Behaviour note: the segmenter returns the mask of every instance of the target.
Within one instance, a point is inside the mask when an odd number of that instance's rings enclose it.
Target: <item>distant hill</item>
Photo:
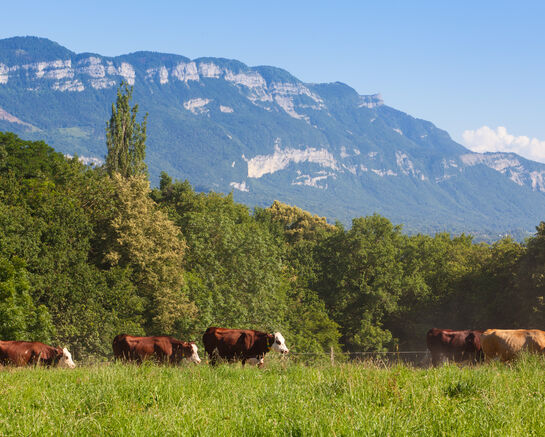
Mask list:
[[[545,216],[545,165],[508,153],[478,154],[466,149],[428,121],[417,119],[384,104],[380,95],[361,95],[344,83],[314,84],[304,83],[286,71],[275,67],[249,67],[239,61],[220,58],[201,58],[193,60],[177,55],[152,52],[138,52],[113,58],[89,53],[77,54],[49,40],[35,37],[19,37],[0,40],[0,130],[12,131],[27,139],[43,139],[59,151],[92,159],[103,159],[106,152],[104,131],[119,82],[123,79],[135,85],[134,98],[142,114],[149,112],[147,160],[153,183],[157,182],[161,170],[175,178],[188,179],[198,190],[233,191],[236,200],[251,205],[269,206],[275,198],[347,224],[354,217],[378,212],[396,223],[402,223],[409,232],[471,232],[483,239],[495,239],[507,232],[519,237],[529,234]]]

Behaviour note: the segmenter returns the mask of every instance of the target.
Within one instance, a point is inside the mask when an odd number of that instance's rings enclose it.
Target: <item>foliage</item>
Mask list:
[[[127,279],[127,272],[120,269],[103,271],[92,262],[92,243],[96,227],[101,225],[99,218],[108,210],[104,192],[109,193],[107,181],[101,171],[86,168],[76,160],[69,160],[41,143],[24,142],[11,135],[2,135],[0,139],[0,144],[9,152],[10,162],[0,171],[0,255],[13,263],[16,258],[23,258],[28,273],[29,291],[36,308],[45,307],[53,322],[55,335],[49,335],[53,330],[44,329],[41,338],[50,336],[52,341],[70,346],[77,357],[90,354],[103,355],[109,353],[111,339],[120,328],[140,329],[138,315],[133,313],[138,307],[133,297],[134,286]],[[40,155],[43,163],[28,158]]]
[[[314,215],[295,206],[290,206],[276,200],[271,204],[273,205],[260,213],[270,215],[269,221],[280,224],[284,232],[285,237],[288,243],[292,244],[302,240],[316,240],[320,234],[328,231],[330,232],[334,231],[335,227],[327,223],[325,217],[321,217]]]
[[[142,123],[136,123],[136,117],[138,110],[138,105],[130,106],[133,91],[133,87],[129,87],[127,83],[122,81],[118,89],[116,103],[112,105],[112,113],[106,129],[106,139],[108,152],[105,165],[109,174],[119,173],[124,178],[147,173],[147,167],[144,161],[145,157],[146,125],[147,113]]]
[[[254,215],[255,219],[269,230],[276,237],[278,245],[283,248],[284,275],[289,279],[289,297],[288,320],[290,336],[293,342],[292,350],[317,353],[322,352],[329,353],[330,348],[338,349],[340,336],[339,325],[331,319],[323,301],[313,287],[318,269],[318,265],[316,249],[319,243],[338,229],[334,226],[330,225],[322,217],[314,216],[303,210],[275,201],[269,208],[263,209],[256,208]]]
[[[521,261],[515,264],[515,268],[507,271],[511,273],[514,269],[515,271],[511,278],[516,278],[511,283],[512,286],[507,289],[508,293],[507,298],[509,302],[508,307],[513,318],[520,324],[524,323],[528,326],[538,328],[542,328],[545,323],[545,222],[541,222],[536,228],[536,234],[527,240],[527,250],[524,252],[520,251],[513,256],[512,252],[507,254],[509,262],[515,259]]]
[[[381,350],[391,344],[393,340],[391,333],[382,327],[385,316],[397,311],[399,300],[406,285],[401,258],[403,237],[399,226],[394,226],[386,219],[377,215],[369,217],[354,219],[351,229],[346,232],[341,229],[323,242],[320,251],[320,275],[317,282],[318,291],[326,303],[334,320],[341,325],[342,342],[349,350]]]
[[[36,306],[29,291],[30,287],[22,260],[15,257],[11,260],[0,258],[0,338],[7,340],[48,341],[51,339],[54,329],[50,315],[45,305]]]
[[[144,312],[146,333],[172,333],[177,332],[196,316],[196,309],[183,292],[183,265],[186,246],[179,229],[171,222],[166,214],[159,210],[149,195],[149,183],[143,175],[124,178],[116,172],[112,177],[115,211],[109,224],[100,237],[106,243],[103,254],[103,264],[109,267],[119,267],[131,270],[131,281],[136,287],[137,295],[143,300],[145,308]]]
[[[234,327],[244,326],[269,330],[281,330],[285,323],[287,285],[282,271],[281,250],[275,243],[271,234],[254,220],[245,206],[235,203],[231,196],[223,196],[215,193],[203,194],[195,193],[187,182],[171,182],[164,174],[159,190],[154,191],[154,197],[170,214],[183,233],[188,246],[185,263],[188,273],[187,291],[199,309],[199,318],[192,331],[197,335],[211,325]]]

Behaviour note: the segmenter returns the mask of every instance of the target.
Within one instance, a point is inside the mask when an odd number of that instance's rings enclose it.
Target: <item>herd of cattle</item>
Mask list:
[[[441,329],[433,328],[427,332],[427,345],[432,357],[432,363],[435,367],[444,358],[457,362],[467,361],[475,363],[498,358],[502,361],[508,361],[514,358],[522,351],[545,353],[545,332],[540,330],[533,330],[519,329],[515,330],[489,329],[485,331],[473,330],[464,330],[456,331],[448,329]]]
[[[278,332],[271,334],[254,330],[230,329],[211,327],[206,330],[203,336],[203,344],[212,364],[216,364],[219,358],[230,362],[240,360],[243,364],[247,363],[261,366],[264,362],[264,355],[272,349],[282,354],[289,353],[284,337]],[[180,363],[183,359],[197,364],[201,362],[195,342],[187,342],[176,339],[170,336],[156,336],[142,337],[120,334],[115,337],[112,346],[115,359],[140,363],[148,359],[154,359],[160,362],[173,364]],[[57,366],[73,368],[76,366],[72,359],[70,352],[65,348],[56,348],[40,342],[12,341],[0,341],[0,364],[5,366],[9,364],[19,366],[43,364],[49,366]]]
[[[460,331],[433,328],[428,331],[426,338],[433,365],[438,365],[443,358],[457,362],[467,361],[475,363],[497,358],[503,361],[511,360],[524,350],[531,352],[545,353],[545,332],[538,330],[512,330],[490,329],[485,331],[473,330],[464,330]],[[288,353],[284,338],[278,331],[272,334],[254,330],[230,329],[211,327],[203,334],[203,344],[213,366],[219,360],[236,361],[261,366],[264,362],[264,355],[272,349],[282,354]],[[199,364],[201,361],[196,343],[181,341],[170,336],[139,337],[121,334],[113,339],[113,352],[116,359],[140,363],[152,358],[160,362],[175,364],[185,360]],[[0,341],[0,365],[14,365],[19,366],[43,364],[49,366],[76,367],[67,348],[57,348],[38,342],[14,341]]]

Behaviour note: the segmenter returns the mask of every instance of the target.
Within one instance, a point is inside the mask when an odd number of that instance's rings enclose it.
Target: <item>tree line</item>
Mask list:
[[[196,192],[188,181],[177,181],[162,172],[159,186],[151,189],[145,163],[146,119],[137,122],[137,106],[130,107],[132,89],[122,83],[107,126],[107,156],[104,166],[90,167],[54,151],[47,143],[22,140],[12,133],[0,132],[0,340],[36,340],[69,346],[76,357],[109,357],[113,336],[123,332],[135,335],[169,334],[187,340],[200,340],[203,330],[212,325],[282,332],[293,352],[366,351],[424,348],[426,332],[430,327],[467,328],[543,328],[545,320],[545,223],[538,224],[536,234],[521,244],[507,236],[492,244],[475,243],[470,235],[405,235],[402,227],[377,214],[353,219],[350,229],[276,200],[269,208],[250,208],[234,201],[231,194]]]

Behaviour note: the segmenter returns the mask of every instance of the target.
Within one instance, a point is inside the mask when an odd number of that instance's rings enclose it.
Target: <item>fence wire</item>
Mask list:
[[[286,359],[293,363],[312,364],[317,362],[344,363],[372,362],[374,363],[387,365],[400,364],[407,364],[415,366],[428,366],[431,362],[431,355],[426,349],[422,351],[398,351],[394,352],[390,351],[382,352],[332,352],[328,354],[322,353],[300,352],[290,352]]]

